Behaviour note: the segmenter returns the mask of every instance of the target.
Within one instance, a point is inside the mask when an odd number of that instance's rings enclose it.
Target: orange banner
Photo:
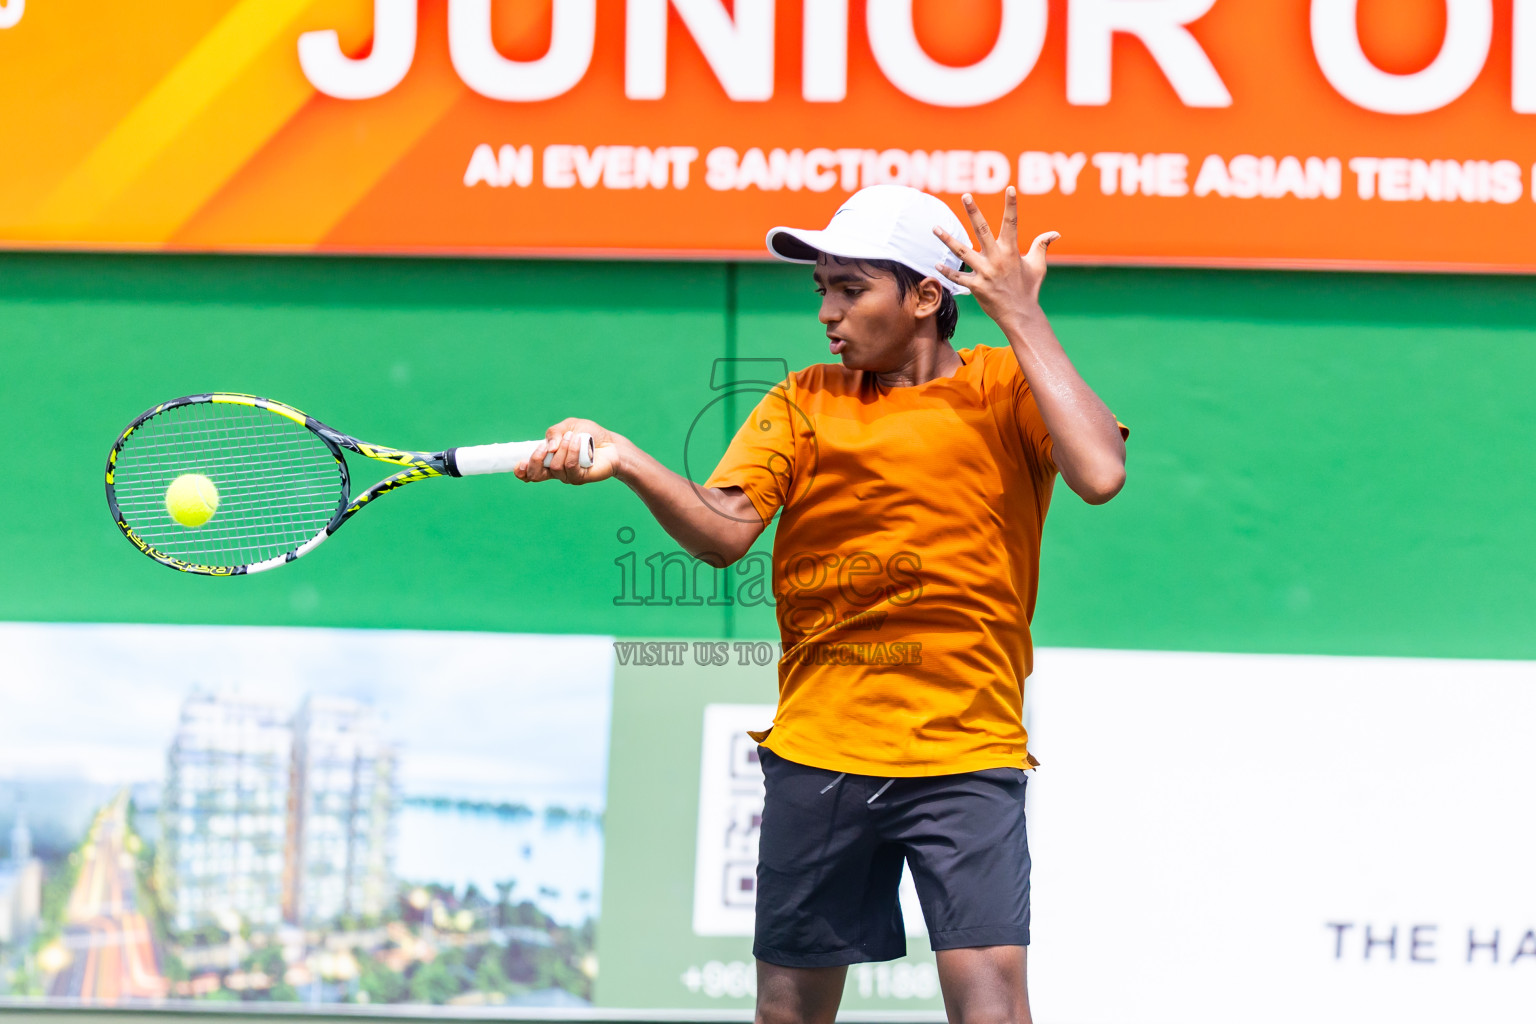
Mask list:
[[[22,247],[465,254],[762,256],[765,229],[777,223],[820,225],[851,190],[875,182],[906,182],[955,200],[1020,188],[1025,229],[1062,231],[1054,256],[1092,262],[1536,271],[1536,18],[1536,0],[164,0],[150,7],[74,0],[0,0],[0,244]]]

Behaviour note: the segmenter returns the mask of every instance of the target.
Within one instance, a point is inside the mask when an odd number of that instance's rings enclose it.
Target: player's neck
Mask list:
[[[954,376],[964,364],[949,342],[932,337],[920,337],[915,339],[902,365],[889,371],[878,371],[873,374],[881,388],[908,387],[923,384],[935,379]]]

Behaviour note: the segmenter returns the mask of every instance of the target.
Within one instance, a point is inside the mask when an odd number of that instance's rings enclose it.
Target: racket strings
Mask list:
[[[262,554],[261,534],[279,543],[290,539],[297,522],[292,510],[268,508],[272,494],[263,495],[246,485],[250,466],[231,473],[228,462],[239,445],[227,443],[231,438],[249,434],[247,416],[211,415],[206,411],[201,415],[163,416],[165,424],[152,423],[162,430],[144,434],[140,465],[160,471],[146,475],[141,486],[129,487],[129,497],[140,514],[151,513],[139,528],[145,540],[168,553],[192,561],[241,564]],[[164,499],[158,494],[166,477],[173,479],[182,472],[199,472],[222,481],[220,509],[211,522],[195,532],[176,523],[161,511]],[[285,439],[275,444],[271,439],[250,446],[269,471],[291,460],[290,443]],[[200,441],[206,446],[189,459],[188,444]]]
[[[114,489],[123,518],[141,539],[163,553],[187,562],[215,566],[249,565],[291,552],[320,533],[346,499],[341,465],[324,442],[306,428],[266,410],[248,406],[200,403],[169,409],[142,424],[122,446],[114,473]],[[193,528],[180,525],[166,509],[166,491],[177,477],[190,472],[209,477],[219,494],[218,509],[205,525]]]

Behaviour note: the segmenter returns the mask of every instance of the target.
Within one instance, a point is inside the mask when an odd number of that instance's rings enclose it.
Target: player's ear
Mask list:
[[[914,312],[917,317],[922,318],[935,315],[940,308],[945,289],[935,277],[924,277],[916,287],[916,305]]]

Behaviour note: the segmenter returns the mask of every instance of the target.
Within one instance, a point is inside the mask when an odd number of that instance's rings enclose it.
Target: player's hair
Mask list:
[[[885,273],[894,278],[897,288],[899,300],[904,301],[910,291],[915,290],[926,277],[935,276],[922,274],[900,262],[884,259],[846,259],[829,255],[829,259],[840,264],[855,264],[863,268]],[[954,335],[958,320],[958,307],[952,293],[941,285],[942,299],[935,319],[940,340],[949,341]]]

